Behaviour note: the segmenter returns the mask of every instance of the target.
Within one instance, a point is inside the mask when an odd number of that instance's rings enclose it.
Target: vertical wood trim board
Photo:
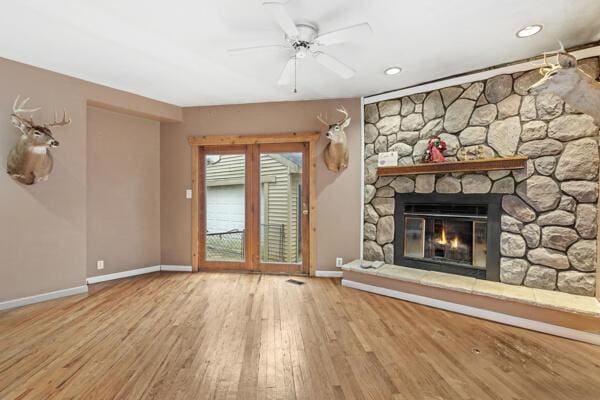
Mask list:
[[[192,163],[191,167],[192,171],[192,219],[191,223],[192,227],[191,237],[192,259],[192,270],[197,272],[199,268],[198,239],[198,234],[199,228],[198,224],[199,218],[199,197],[198,176],[204,172],[200,170],[200,154],[201,149],[198,147],[192,147],[191,151],[192,153]]]

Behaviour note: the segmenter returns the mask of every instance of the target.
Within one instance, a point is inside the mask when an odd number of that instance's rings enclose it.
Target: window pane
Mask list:
[[[244,250],[245,224],[245,154],[213,155],[207,154],[205,158],[206,190],[206,260],[215,261],[244,261],[245,257]]]
[[[290,153],[261,153],[260,164],[260,255],[262,262],[285,263],[301,264],[302,260],[301,248],[302,178],[302,152],[292,152]]]

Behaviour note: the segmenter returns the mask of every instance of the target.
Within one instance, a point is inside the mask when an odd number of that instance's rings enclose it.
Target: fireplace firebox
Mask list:
[[[500,213],[501,195],[491,194],[412,194],[396,194],[395,221],[394,264],[402,266],[457,274],[495,281],[499,281],[499,271]]]

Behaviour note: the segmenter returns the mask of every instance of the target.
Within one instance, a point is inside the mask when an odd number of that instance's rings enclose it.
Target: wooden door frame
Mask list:
[[[308,210],[309,208],[308,221],[305,230],[308,236],[309,249],[308,266],[308,274],[314,277],[316,266],[316,189],[315,183],[316,171],[316,145],[320,136],[320,132],[307,132],[295,133],[248,135],[189,136],[188,141],[192,151],[192,163],[191,167],[192,179],[192,268],[194,272],[200,271],[201,249],[202,244],[199,236],[201,219],[204,208],[200,194],[201,190],[200,186],[203,179],[199,179],[204,173],[204,165],[200,162],[203,158],[201,152],[207,149],[218,149],[223,146],[241,146],[264,144],[306,143],[308,147],[308,175],[302,179],[307,185],[309,192]],[[248,194],[249,177],[246,173],[246,194]],[[250,261],[248,257],[245,262],[248,266]],[[246,157],[251,152],[246,151]],[[252,153],[250,157],[256,157]]]

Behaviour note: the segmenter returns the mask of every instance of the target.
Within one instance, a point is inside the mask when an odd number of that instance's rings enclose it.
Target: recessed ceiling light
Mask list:
[[[399,67],[392,67],[388,68],[383,72],[387,75],[395,75],[401,72],[403,70]]]
[[[516,33],[516,36],[520,38],[524,38],[529,37],[538,33],[543,29],[543,26],[538,24],[533,24],[535,25],[530,25],[523,28]]]

